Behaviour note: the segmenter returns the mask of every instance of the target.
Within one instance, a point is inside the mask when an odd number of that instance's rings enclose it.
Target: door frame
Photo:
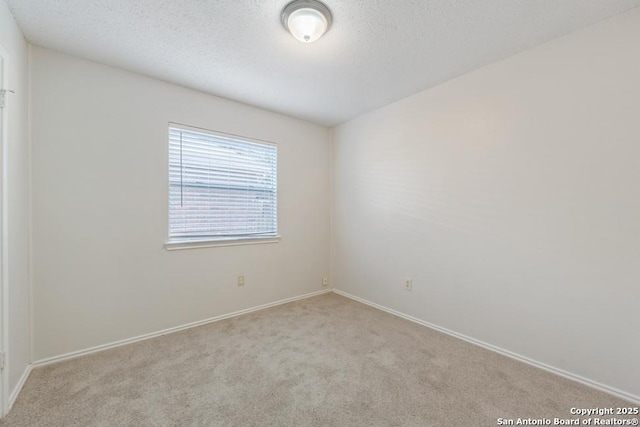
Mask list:
[[[8,340],[9,336],[8,265],[7,188],[7,157],[8,135],[8,109],[9,99],[8,92],[5,92],[5,107],[0,109],[0,241],[0,351],[5,365],[0,371],[0,417],[4,417],[8,408],[9,392],[9,377],[8,373],[9,361],[7,356],[9,344]],[[0,45],[0,90],[9,91],[9,55],[4,46]]]

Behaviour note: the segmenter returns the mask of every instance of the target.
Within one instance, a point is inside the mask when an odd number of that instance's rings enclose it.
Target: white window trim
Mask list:
[[[165,250],[172,251],[218,247],[280,243],[282,237],[278,234],[276,235],[270,235],[255,237],[244,237],[240,236],[228,237],[213,237],[200,240],[189,239],[179,240],[169,240],[167,235],[163,246]],[[168,122],[169,127],[179,128],[189,131],[205,132],[233,138],[238,138],[246,141],[260,144],[269,145],[277,147],[279,145],[274,142],[223,132],[187,125],[175,122]],[[170,217],[167,216],[167,222]]]
[[[165,242],[164,247],[167,251],[194,249],[217,247],[238,246],[245,245],[268,244],[280,242],[281,238],[278,234],[277,236],[253,237],[249,238],[239,238],[237,237],[224,239],[194,240],[190,240]]]

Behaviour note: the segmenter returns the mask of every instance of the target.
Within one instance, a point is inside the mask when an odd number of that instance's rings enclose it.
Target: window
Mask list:
[[[183,243],[185,247],[198,246],[189,243],[211,242],[221,244],[233,242],[248,243],[256,242],[263,243],[277,241],[277,147],[273,144],[225,134],[170,124],[169,129],[169,240],[167,248],[176,248]]]

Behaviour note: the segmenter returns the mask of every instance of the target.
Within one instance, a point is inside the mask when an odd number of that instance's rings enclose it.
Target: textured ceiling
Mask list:
[[[280,13],[289,0],[6,0],[28,40],[32,43],[217,95],[326,125],[334,125],[579,28],[639,6],[639,0],[323,0],[333,13],[334,23],[330,31],[314,44],[302,44],[289,35],[280,24]]]

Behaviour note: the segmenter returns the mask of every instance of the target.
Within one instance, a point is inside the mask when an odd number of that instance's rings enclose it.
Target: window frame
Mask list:
[[[278,172],[278,144],[273,142],[214,130],[186,125],[174,122],[169,122],[166,129],[167,133],[167,143],[165,153],[167,155],[166,172],[167,183],[166,192],[166,231],[164,247],[167,251],[215,247],[279,243],[281,239],[279,232],[279,211]],[[169,198],[171,184],[170,177],[170,139],[169,134],[171,129],[175,129],[200,133],[204,133],[216,137],[233,139],[250,144],[266,145],[275,147],[276,151],[276,192],[275,196],[276,210],[276,231],[275,235],[256,236],[222,236],[220,237],[210,236],[199,239],[192,239],[186,238],[182,239],[176,238],[170,239],[169,235],[170,231],[170,196]]]

